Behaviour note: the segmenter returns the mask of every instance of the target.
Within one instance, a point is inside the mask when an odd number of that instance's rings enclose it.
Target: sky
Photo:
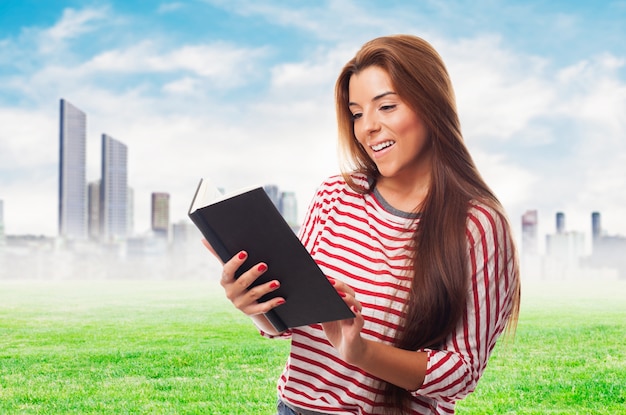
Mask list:
[[[554,232],[556,212],[565,212],[567,230],[584,232],[590,240],[591,212],[599,210],[606,233],[626,235],[626,23],[626,1],[501,1],[497,0],[407,1],[338,0],[320,1],[193,0],[168,2],[148,1],[40,1],[0,2],[0,198],[4,203],[5,234],[57,235],[58,204],[59,100],[64,98],[87,114],[87,179],[92,182],[100,177],[100,139],[105,133],[128,145],[129,185],[134,189],[134,230],[138,235],[149,230],[151,192],[168,192],[171,196],[171,221],[186,220],[188,207],[199,179],[205,176],[228,191],[257,184],[274,184],[297,195],[300,220],[321,180],[338,172],[333,87],[339,71],[363,43],[375,37],[398,33],[416,34],[430,42],[444,58],[455,89],[464,139],[481,173],[503,203],[518,235],[523,212],[538,209],[540,235]]]

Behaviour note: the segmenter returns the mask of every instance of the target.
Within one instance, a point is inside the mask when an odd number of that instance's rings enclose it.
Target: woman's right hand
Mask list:
[[[237,308],[250,317],[259,316],[284,303],[285,299],[281,297],[276,297],[264,302],[258,302],[259,298],[279,288],[281,283],[277,280],[272,280],[254,287],[249,288],[257,278],[267,271],[267,265],[264,263],[257,264],[245,272],[235,279],[235,273],[245,261],[247,257],[246,251],[241,251],[224,264],[220,284],[224,288],[226,296],[233,304]],[[203,244],[217,257],[215,252],[207,241],[203,239]]]

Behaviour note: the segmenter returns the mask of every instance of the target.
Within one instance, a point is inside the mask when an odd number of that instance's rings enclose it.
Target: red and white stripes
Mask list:
[[[362,333],[365,338],[391,344],[402,321],[402,310],[408,295],[411,276],[410,253],[413,233],[420,219],[415,215],[397,211],[390,207],[375,193],[361,195],[351,190],[339,175],[328,179],[318,190],[301,229],[300,238],[327,276],[344,281],[352,287],[362,305],[365,324]],[[499,335],[502,331],[511,307],[511,284],[517,276],[513,274],[511,238],[500,215],[479,203],[470,208],[467,223],[468,256],[471,270],[467,310],[458,326],[440,350],[429,350],[428,368],[423,386],[413,393],[412,414],[453,413],[455,401],[473,391]],[[343,361],[327,341],[320,324],[291,330],[292,344],[289,359],[278,383],[279,394],[284,401],[304,409],[332,414],[383,414],[381,397],[385,386],[380,380]]]

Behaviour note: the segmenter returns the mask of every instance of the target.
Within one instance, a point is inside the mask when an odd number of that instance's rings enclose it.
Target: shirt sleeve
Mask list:
[[[486,367],[488,359],[500,335],[504,329],[517,291],[518,277],[513,243],[505,222],[501,215],[483,206],[473,206],[469,212],[467,226],[468,255],[470,278],[466,311],[456,329],[447,339],[443,347],[439,350],[425,349],[428,354],[427,370],[423,386],[413,394],[451,402],[462,399],[474,390],[478,381]]]

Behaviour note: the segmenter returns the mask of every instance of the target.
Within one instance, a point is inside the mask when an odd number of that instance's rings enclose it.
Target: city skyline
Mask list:
[[[0,5],[0,121],[4,127],[0,132],[0,197],[4,202],[5,234],[57,234],[57,210],[39,207],[56,205],[58,181],[56,148],[58,99],[63,96],[90,115],[87,124],[87,181],[98,178],[99,136],[104,130],[129,145],[129,173],[135,193],[136,232],[150,229],[150,193],[159,191],[171,194],[171,222],[183,220],[198,178],[207,176],[228,189],[271,183],[293,190],[298,201],[300,221],[316,188],[326,176],[338,172],[332,90],[337,72],[363,42],[375,36],[397,32],[414,33],[433,43],[447,63],[457,95],[464,136],[481,172],[503,203],[519,235],[521,214],[530,209],[539,210],[540,235],[551,231],[555,212],[567,212],[568,228],[590,234],[589,214],[602,211],[604,228],[615,234],[626,234],[626,139],[626,47],[623,43],[626,7],[622,1],[585,4],[566,2],[458,2],[386,2],[383,8],[375,2],[326,2],[296,6],[269,2],[165,2],[153,5],[140,2],[107,1],[96,4],[64,1],[33,5],[29,1]]]

